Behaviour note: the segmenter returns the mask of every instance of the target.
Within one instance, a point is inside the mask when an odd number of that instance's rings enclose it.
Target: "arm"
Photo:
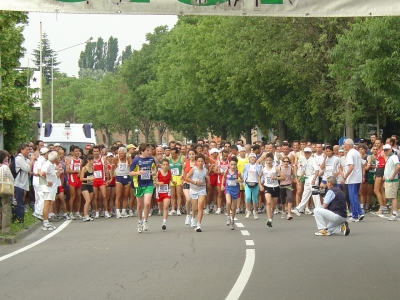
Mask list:
[[[225,188],[225,185],[226,175],[229,170],[228,169],[226,173],[225,171],[222,178],[221,188],[222,192]]]
[[[86,167],[83,167],[80,174],[80,179],[83,183],[83,181],[88,181],[92,179],[85,178]]]
[[[352,164],[347,165],[349,166],[346,174],[343,176],[345,180],[346,180],[349,175],[350,175],[354,168],[354,165]]]
[[[262,169],[258,177],[258,181],[260,189],[260,191],[264,191],[264,186],[262,184],[261,180],[263,173]]]
[[[389,179],[389,180],[393,180],[398,173],[400,169],[400,163],[397,163],[395,167],[395,169],[392,175]]]
[[[197,185],[197,181],[192,180],[190,177],[193,175],[194,169],[189,170],[191,171],[186,175],[186,181],[193,184]]]
[[[261,163],[265,158],[267,153],[265,151],[256,162],[257,164],[261,164]]]
[[[69,174],[79,174],[80,171],[73,170],[72,171],[70,167],[71,161],[71,160],[72,159],[68,158],[66,160],[66,173]]]
[[[276,168],[276,173],[278,174],[276,179],[279,180],[285,180],[285,176],[281,175],[281,172],[279,168]]]

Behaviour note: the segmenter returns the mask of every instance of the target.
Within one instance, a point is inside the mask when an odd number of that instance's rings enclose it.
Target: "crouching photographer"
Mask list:
[[[327,177],[327,183],[326,185],[328,189],[323,201],[323,208],[314,208],[314,216],[317,224],[318,232],[315,233],[315,235],[320,236],[328,236],[332,234],[342,234],[347,236],[350,232],[348,224],[346,220],[346,197],[343,191],[337,187],[337,179],[333,176]],[[330,221],[327,225],[325,220]]]

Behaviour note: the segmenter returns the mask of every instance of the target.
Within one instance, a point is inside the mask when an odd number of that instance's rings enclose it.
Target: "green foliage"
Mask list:
[[[61,63],[57,61],[57,54],[55,50],[51,49],[50,41],[48,38],[46,33],[42,33],[42,68],[43,76],[45,79],[45,84],[49,84],[51,80],[51,76],[52,58],[53,56],[53,70],[58,72],[58,68],[55,67]],[[33,50],[33,54],[34,58],[33,61],[37,68],[38,70],[40,66],[40,43],[39,41],[38,48]]]
[[[14,152],[18,144],[29,139],[29,134],[32,123],[31,114],[33,101],[27,93],[26,86],[26,71],[20,72],[16,69],[19,65],[19,60],[23,55],[25,49],[21,46],[24,40],[22,33],[24,26],[28,21],[27,14],[19,12],[0,11],[0,43],[1,66],[0,72],[2,87],[0,90],[0,116],[3,120],[3,126],[1,129],[4,134],[5,149],[10,150]]]

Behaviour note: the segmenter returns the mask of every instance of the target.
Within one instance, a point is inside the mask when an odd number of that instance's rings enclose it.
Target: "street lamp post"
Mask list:
[[[135,128],[134,132],[136,136],[136,143],[138,147],[139,141],[139,136],[140,130],[136,128]]]
[[[77,44],[54,52],[51,58],[51,123],[53,123],[53,104],[54,96],[53,83],[54,79],[53,75],[54,63],[54,55],[62,51],[79,46],[85,44],[89,43],[92,41],[92,37],[86,41],[82,43]]]

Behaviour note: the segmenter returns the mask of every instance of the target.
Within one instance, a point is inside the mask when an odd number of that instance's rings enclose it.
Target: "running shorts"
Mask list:
[[[98,187],[104,186],[106,185],[105,181],[101,179],[96,179],[94,180],[93,181],[93,187],[100,188]]]
[[[69,181],[68,180],[68,185],[74,187],[76,189],[77,189],[81,188],[82,184],[83,183],[79,180],[73,182]]]
[[[265,195],[266,193],[271,194],[271,197],[279,197],[280,195],[280,189],[279,185],[278,187],[270,187],[264,186]]]
[[[173,182],[170,183],[171,188],[172,187],[177,186],[181,186],[183,183],[182,176],[178,175],[176,176],[172,176],[172,180]],[[174,182],[176,183],[174,185],[173,181]]]
[[[116,182],[121,184],[125,186],[126,185],[130,184],[131,183],[131,179],[130,176],[116,176]]]
[[[170,199],[172,197],[166,193],[161,193],[163,194],[158,194],[157,203],[162,202],[166,199]]]
[[[153,194],[154,188],[154,186],[147,186],[143,187],[135,187],[134,191],[134,195],[138,198],[142,197],[146,194]]]

